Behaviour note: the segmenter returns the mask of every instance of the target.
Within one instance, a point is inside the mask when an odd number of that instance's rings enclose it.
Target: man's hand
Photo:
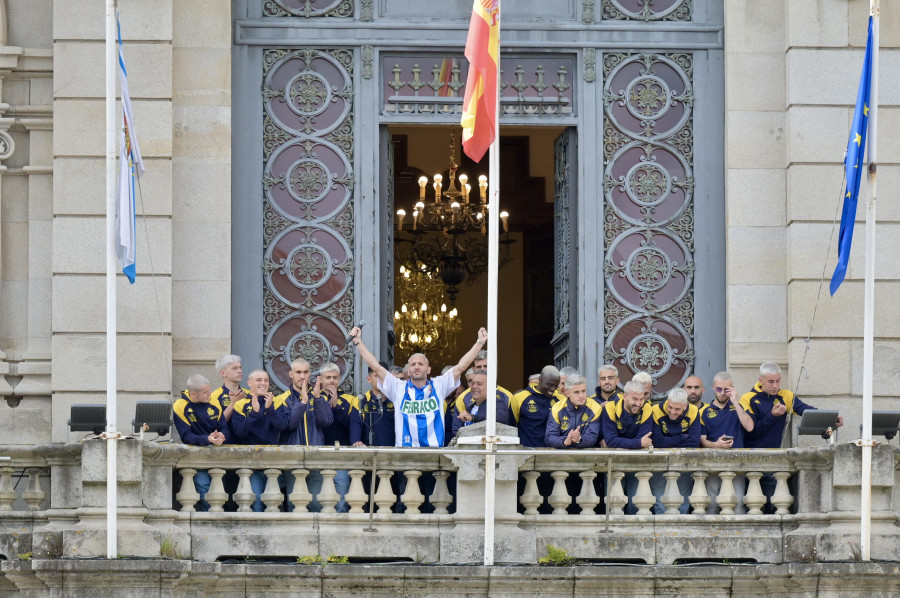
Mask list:
[[[361,441],[357,441],[352,444],[353,447],[365,447],[366,445]]]
[[[785,415],[787,411],[786,407],[782,402],[772,407],[771,414],[774,416],[779,417]]]
[[[604,449],[608,448],[608,446],[605,441],[605,439],[601,439],[600,445],[599,446]]]
[[[843,419],[843,418],[840,414],[837,419],[836,426],[837,427],[842,427],[844,422]]]
[[[459,420],[463,421],[464,422],[472,422],[473,418],[471,414],[467,411],[463,411],[457,416]]]
[[[482,327],[481,327],[478,332],[478,336],[477,341],[482,344],[486,343],[488,336],[486,328]]]
[[[734,387],[730,387],[727,391],[728,396],[732,404],[734,404],[736,408],[739,406],[740,402],[737,391]]]
[[[361,336],[361,331],[358,326],[354,326],[350,331],[348,335],[351,342],[355,344],[357,341],[353,340]]]
[[[265,408],[268,409],[272,407],[274,400],[274,394],[270,392],[268,392],[264,395],[265,401]]]
[[[733,439],[721,438],[715,442],[715,448],[731,448],[733,445]]]
[[[208,437],[210,444],[217,446],[222,445],[225,441],[225,435],[218,431],[213,431]]]
[[[260,398],[255,395],[251,398],[251,402],[252,410],[255,412],[259,412],[260,408],[259,399]]]
[[[648,448],[653,445],[652,444],[651,435],[652,437],[652,432],[648,432],[648,433],[644,435],[641,439],[641,448]]]
[[[328,386],[327,390],[329,394],[329,400],[330,406],[333,410],[337,406],[338,402],[338,398],[337,394],[336,387],[332,386]]]

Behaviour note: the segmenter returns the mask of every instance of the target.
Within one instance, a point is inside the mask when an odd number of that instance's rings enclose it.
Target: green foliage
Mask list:
[[[298,557],[297,562],[301,564],[308,565],[320,565],[324,563],[323,559],[317,555],[310,555]]]
[[[349,564],[349,556],[338,556],[332,554],[327,558],[327,562],[333,564]]]
[[[548,544],[547,549],[548,553],[547,556],[539,559],[539,564],[559,566],[572,566],[578,562],[575,558],[570,556],[566,550],[562,548],[558,548]]]
[[[162,558],[171,559],[176,559],[178,558],[173,537],[169,533],[160,538],[160,554]]]
[[[33,556],[32,552],[27,552],[25,553],[20,553],[16,555],[19,560],[28,561],[32,560],[32,556]]]

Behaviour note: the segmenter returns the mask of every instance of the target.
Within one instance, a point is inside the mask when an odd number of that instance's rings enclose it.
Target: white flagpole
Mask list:
[[[488,250],[487,355],[488,364],[486,385],[487,399],[486,448],[493,449],[496,432],[496,405],[498,358],[497,346],[498,330],[497,303],[498,299],[499,241],[499,192],[500,174],[499,162],[500,84],[500,56],[498,51],[497,62],[497,89],[495,117],[495,136],[489,151],[489,178],[490,184],[488,210]],[[490,454],[485,456],[485,505],[484,566],[494,565],[495,466],[495,456]],[[502,10],[498,10],[498,36],[500,31]]]
[[[117,268],[116,245],[116,80],[116,65],[117,57],[115,0],[106,0],[106,59],[105,63],[106,89],[106,186],[107,202],[106,225],[106,303],[107,321],[106,325],[107,357],[107,404],[106,409],[107,477],[107,559],[117,558],[117,520],[116,435],[117,406],[116,331],[116,278]]]
[[[877,137],[878,80],[879,26],[880,9],[879,0],[870,0],[870,12],[873,17],[873,41],[868,124],[868,169],[870,196],[866,209],[864,327],[863,402],[862,430],[861,525],[861,557],[863,561],[870,561],[871,527],[871,510],[872,436],[873,357],[874,347],[874,274],[875,252]]]

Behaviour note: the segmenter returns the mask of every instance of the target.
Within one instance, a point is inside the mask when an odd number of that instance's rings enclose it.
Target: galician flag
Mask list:
[[[462,142],[465,153],[476,162],[480,161],[496,137],[498,124],[496,120],[498,93],[497,81],[498,77],[500,42],[500,0],[474,0],[465,53],[469,66],[461,123],[462,127]]]
[[[116,12],[118,32],[118,55],[120,71],[121,95],[123,114],[123,126],[120,136],[120,159],[116,217],[117,244],[116,249],[118,258],[124,273],[133,285],[136,274],[135,263],[136,259],[135,182],[145,171],[133,123],[131,103],[126,70],[122,50],[121,29]]]
[[[845,277],[849,261],[861,178],[864,165],[871,88],[873,49],[873,20],[870,15],[868,25],[868,32],[866,49],[853,120],[845,160],[846,184],[838,242],[838,261],[830,285],[830,291],[833,296]]]

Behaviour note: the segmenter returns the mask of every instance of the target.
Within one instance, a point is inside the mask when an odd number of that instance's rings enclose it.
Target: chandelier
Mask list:
[[[437,274],[428,270],[423,266],[416,270],[411,270],[401,265],[397,288],[400,297],[401,307],[394,315],[394,329],[397,339],[397,346],[406,354],[402,358],[406,359],[414,353],[425,353],[433,363],[450,363],[455,353],[457,335],[461,328],[461,322],[456,307],[449,309],[444,301],[442,284]]]
[[[434,201],[426,201],[428,179],[423,176],[419,178],[419,196],[411,211],[412,219],[407,220],[407,211],[401,208],[396,211],[396,226],[395,245],[398,262],[408,270],[437,274],[446,286],[451,306],[455,305],[455,299],[460,290],[457,286],[465,280],[471,285],[487,268],[487,248],[488,178],[483,175],[478,177],[478,201],[471,199],[472,189],[468,175],[461,173],[457,176],[455,129],[451,127],[450,132],[448,181],[445,189],[442,174],[435,174],[433,178]],[[499,215],[503,225],[503,237],[499,242],[501,247],[499,267],[503,266],[510,261],[510,246],[515,240],[509,239],[508,212],[502,211]]]

